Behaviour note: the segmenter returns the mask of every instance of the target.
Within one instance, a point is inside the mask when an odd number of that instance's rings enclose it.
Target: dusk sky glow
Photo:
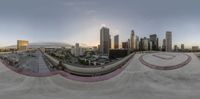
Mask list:
[[[125,41],[130,37],[132,28],[139,37],[150,36],[148,35],[156,33],[161,41],[164,37],[166,31],[173,31],[173,45],[176,44],[180,45],[182,42],[187,47],[194,45],[200,46],[200,27],[199,29],[200,23],[200,1],[198,0],[0,0],[0,46],[6,46],[16,44],[17,39],[23,39],[28,40],[31,42],[62,42],[70,44],[75,44],[76,42],[83,43],[89,45],[98,45],[99,41],[100,29],[103,24],[110,28],[111,32],[112,40],[114,35],[119,34],[120,42]]]

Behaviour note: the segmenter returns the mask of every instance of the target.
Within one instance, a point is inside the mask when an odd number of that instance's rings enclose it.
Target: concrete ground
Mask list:
[[[173,70],[168,71],[164,71],[152,69],[144,65],[138,60],[141,54],[136,54],[136,56],[132,58],[126,69],[122,73],[115,77],[105,81],[96,82],[92,83],[86,83],[75,81],[70,80],[63,77],[59,75],[48,77],[30,77],[18,74],[10,70],[2,64],[0,62],[0,95],[1,99],[162,99],[199,99],[200,95],[200,61],[194,54],[188,53],[192,58],[191,62],[185,66],[181,68]],[[157,61],[154,62],[157,63]]]

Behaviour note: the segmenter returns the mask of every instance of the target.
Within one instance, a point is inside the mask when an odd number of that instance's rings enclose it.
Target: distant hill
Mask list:
[[[29,48],[58,48],[63,47],[70,48],[73,46],[71,45],[66,43],[56,42],[38,42],[36,43],[31,43],[29,44]],[[8,46],[5,48],[16,48],[16,45],[10,45],[12,46]]]

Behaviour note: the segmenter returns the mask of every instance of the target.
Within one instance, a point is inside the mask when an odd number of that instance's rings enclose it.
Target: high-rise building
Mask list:
[[[136,36],[134,30],[132,30],[130,40],[130,44],[131,50],[135,50],[136,48]]]
[[[168,31],[166,33],[166,51],[168,52],[172,51],[172,32]]]
[[[136,36],[136,50],[139,50],[139,45],[140,39],[139,41],[139,36]]]
[[[76,43],[75,46],[75,55],[76,57],[80,56],[80,52],[79,43]]]
[[[109,28],[105,27],[102,27],[100,31],[100,51],[101,55],[109,55],[109,50],[111,47],[111,41],[109,32]]]
[[[148,47],[151,52],[153,49],[153,41],[149,40],[149,46]]]
[[[119,35],[115,35],[114,38],[114,49],[119,49]]]
[[[129,38],[128,41],[128,49],[131,49],[131,42]]]
[[[143,47],[145,51],[148,51],[149,49],[149,39],[145,37],[144,36],[143,43]]]
[[[162,51],[165,51],[166,49],[166,39],[163,39]]]
[[[71,54],[74,55],[75,55],[75,47],[73,45],[71,48]]]
[[[111,35],[109,35],[109,48],[110,50],[112,48],[111,44],[112,45]]]
[[[21,50],[19,51],[23,50],[27,50],[28,48],[29,42],[25,40],[17,40],[17,50]]]
[[[156,34],[152,34],[151,36],[150,34],[150,40],[152,43],[152,45],[150,49],[154,50],[158,50],[158,48],[159,44],[158,39]]]
[[[128,49],[128,42],[122,42],[122,48],[124,49]]]
[[[140,51],[148,51],[149,49],[149,39],[145,37],[143,38],[141,38],[140,41]]]

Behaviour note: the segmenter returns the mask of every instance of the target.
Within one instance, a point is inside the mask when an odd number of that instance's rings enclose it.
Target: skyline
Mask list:
[[[20,0],[16,1],[4,0],[0,2],[0,34],[4,36],[0,36],[0,47],[7,46],[15,44],[18,39],[23,39],[28,40],[31,42],[62,42],[70,44],[74,44],[77,42],[81,42],[90,46],[96,45],[100,43],[99,32],[100,28],[105,25],[110,28],[111,32],[110,33],[112,37],[112,43],[114,35],[119,35],[120,44],[125,41],[130,37],[131,30],[134,30],[136,34],[140,37],[149,37],[150,34],[157,34],[160,43],[164,37],[166,31],[173,31],[173,45],[185,44],[185,47],[198,46],[200,45],[200,41],[198,37],[200,36],[198,27],[200,24],[198,17],[200,17],[199,9],[198,5],[200,1],[196,0],[186,1],[188,0],[170,0],[166,1],[154,0],[149,1],[139,0],[127,0],[123,1],[117,0],[104,0],[100,1],[94,0],[87,0],[83,1],[79,0],[74,1],[70,0],[41,0],[43,1],[35,0]]]

